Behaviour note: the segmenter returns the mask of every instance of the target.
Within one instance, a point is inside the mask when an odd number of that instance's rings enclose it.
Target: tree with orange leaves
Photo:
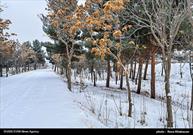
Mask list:
[[[75,12],[77,9],[77,1],[75,0],[67,0],[69,1],[63,0],[48,0],[48,12],[47,18],[49,22],[53,28],[55,33],[56,33],[56,38],[65,45],[65,49],[64,51],[66,55],[67,67],[66,66],[67,72],[67,76],[68,88],[71,92],[71,74],[72,58],[74,57],[75,53],[76,50],[75,50],[77,42],[76,42],[78,37],[79,37],[80,32],[78,32],[79,28],[81,27],[81,23],[80,23],[76,13]]]
[[[119,15],[124,8],[124,5],[129,1],[125,0],[87,0],[85,4],[85,6],[82,6],[75,12],[78,13],[78,18],[80,18],[79,22],[81,22],[81,24],[79,23],[80,28],[83,32],[83,36],[85,33],[85,40],[89,40],[92,41],[92,47],[93,45],[91,52],[95,54],[96,56],[100,56],[103,61],[106,55],[107,56],[111,56],[117,61],[117,65],[123,69],[125,73],[128,93],[128,99],[129,103],[128,116],[131,117],[132,113],[132,109],[131,94],[128,77],[128,70],[124,64],[123,63],[123,59],[121,58],[121,54],[124,49],[123,45],[121,41],[121,37],[124,35],[124,31],[125,31],[131,26],[124,26],[124,28],[120,26]],[[112,49],[116,49],[116,53],[112,51]]]
[[[4,30],[8,30],[9,28],[10,23],[11,25],[11,21],[8,19],[4,19],[0,18],[0,77],[4,76],[3,75],[2,72],[2,68],[6,66],[7,68],[7,60],[11,58],[14,50],[13,42],[9,39],[10,36],[17,35],[13,33],[9,33]],[[2,10],[0,6],[0,12],[4,11]]]

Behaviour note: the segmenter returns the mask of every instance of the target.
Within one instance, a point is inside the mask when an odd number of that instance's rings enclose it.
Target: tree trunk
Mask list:
[[[65,67],[65,75],[67,79],[68,70],[67,72],[67,67]]]
[[[129,82],[128,72],[127,70],[125,74],[126,76],[126,82],[128,95],[128,100],[129,106],[128,113],[128,117],[131,117],[132,115],[132,107],[131,96],[131,92]]]
[[[137,85],[138,81],[139,71],[139,67],[137,73],[135,80],[135,85]]]
[[[105,80],[104,70],[102,70],[102,80]]]
[[[161,76],[163,76],[164,68],[163,63],[162,65]]]
[[[61,76],[62,75],[64,74],[64,70],[63,67],[59,68],[61,69],[60,72]]]
[[[102,77],[101,73],[102,75],[101,71],[96,72],[98,73],[100,81],[101,79],[102,81]]]
[[[129,78],[132,78],[133,72],[133,61],[131,59],[130,68]]]
[[[155,54],[152,50],[151,63],[151,98],[155,99]]]
[[[192,87],[191,100],[191,105],[190,110],[192,110],[193,112],[193,74],[192,76]],[[192,117],[193,117],[193,116],[192,115]]]
[[[25,64],[24,67],[24,72],[26,72],[27,68]]]
[[[180,74],[181,80],[183,77],[182,66],[182,62],[180,60]]]
[[[54,65],[54,72],[56,72],[56,65]]]
[[[138,70],[138,82],[137,93],[140,94],[141,88],[142,74],[143,62],[143,58],[140,58],[140,60]]]
[[[71,82],[71,73],[72,75],[71,70],[71,63],[69,62],[67,66],[67,85],[69,90],[72,91],[71,86],[72,85]]]
[[[16,74],[18,74],[18,66],[16,64],[15,68],[16,72],[15,70]]]
[[[136,66],[137,62],[136,61],[136,57],[135,60],[133,72],[132,80],[134,81],[135,79],[136,70]]]
[[[14,75],[15,75],[14,67],[10,67],[11,69],[11,74]]]
[[[34,66],[34,70],[38,69],[37,68],[37,64],[35,62]]]
[[[3,69],[1,64],[0,67],[0,77],[3,77]]]
[[[149,58],[147,58],[145,67],[144,72],[143,80],[147,80],[147,73],[149,61]]]
[[[91,79],[92,83],[94,80],[93,74],[94,70],[94,67],[92,63],[91,68]]]
[[[96,87],[96,74],[94,69],[93,71],[93,75],[94,83],[94,87]]]
[[[21,73],[22,67],[20,64],[18,68],[19,68],[18,72],[19,70],[19,73]]]
[[[91,71],[90,74],[91,74],[91,78],[89,77],[93,83],[93,71]]]
[[[6,64],[6,77],[8,77],[9,68]]]
[[[28,72],[30,69],[30,65],[28,63],[28,70],[27,68]]]
[[[118,78],[118,72],[116,70],[115,77],[116,84],[117,86]]]
[[[190,74],[192,81],[192,88],[191,99],[190,110],[192,110],[193,112],[193,57],[191,49],[189,52],[189,62]],[[193,116],[192,118],[192,124],[193,122]]]
[[[165,82],[166,80],[165,85],[166,95],[167,109],[167,127],[173,127],[173,122],[172,107],[172,102],[171,97],[170,93],[171,95],[170,90],[170,86],[169,82],[170,84],[168,77],[166,77]]]
[[[167,127],[173,127],[173,121],[172,106],[172,102],[170,90],[170,77],[171,61],[171,57],[169,56],[166,57],[162,59],[164,59],[164,63],[162,64],[164,64],[165,76],[165,88],[166,96],[167,112]]]
[[[115,80],[117,86],[118,78],[118,72],[117,63],[114,63],[115,67],[115,71],[114,69],[115,73]]]
[[[111,71],[110,60],[110,56],[108,56],[107,63],[107,76],[106,83],[106,87],[109,87],[110,85],[110,81]]]
[[[77,74],[78,70],[74,71],[76,70],[73,71],[75,81],[77,77],[77,76],[78,72]],[[60,69],[60,75],[61,73],[61,67]],[[81,71],[80,70],[80,72],[81,72]]]
[[[123,68],[121,66],[120,71],[120,89],[123,89]]]
[[[56,68],[56,73],[59,73],[59,69],[57,65]]]

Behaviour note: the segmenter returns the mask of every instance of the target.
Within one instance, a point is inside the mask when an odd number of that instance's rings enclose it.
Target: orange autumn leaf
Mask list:
[[[115,38],[120,37],[121,37],[122,33],[120,30],[115,30],[117,31],[114,31],[113,35]]]
[[[106,43],[105,39],[100,39],[99,44],[101,46],[106,46],[107,43]]]

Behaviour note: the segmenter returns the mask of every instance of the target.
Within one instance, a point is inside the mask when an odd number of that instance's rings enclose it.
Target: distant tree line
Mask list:
[[[29,70],[34,69],[34,70],[45,64],[45,54],[43,50],[42,49],[41,42],[37,40],[34,40],[32,44],[28,41],[23,43],[19,43],[19,42],[20,41],[11,39],[12,36],[16,36],[16,34],[14,33],[8,33],[7,30],[9,30],[9,26],[11,23],[12,22],[8,19],[1,19],[0,17],[0,77],[2,77],[4,72],[7,77],[9,74],[17,74],[17,73],[29,71]],[[1,13],[3,11],[1,7],[0,10]]]

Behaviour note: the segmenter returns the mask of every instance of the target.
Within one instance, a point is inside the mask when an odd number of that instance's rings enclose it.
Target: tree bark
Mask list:
[[[54,72],[56,72],[56,65],[54,65]]]
[[[10,67],[11,69],[11,74],[15,75],[14,67]]]
[[[0,77],[3,77],[3,69],[1,64],[0,67]]]
[[[18,74],[18,66],[16,64],[15,69],[16,70],[15,73]]]
[[[111,71],[110,60],[110,56],[108,56],[107,63],[107,76],[106,83],[106,87],[109,87],[110,85],[110,81]]]
[[[117,86],[118,78],[118,69],[117,64],[118,63],[114,62],[114,66],[115,76],[115,82]]]
[[[94,80],[93,74],[94,70],[94,67],[92,63],[91,68],[91,79],[92,83]]]
[[[131,96],[131,92],[129,82],[128,72],[127,70],[125,74],[126,76],[126,81],[128,96],[128,100],[129,106],[128,113],[128,117],[132,117],[132,107]]]
[[[6,64],[6,77],[8,77],[9,68]]]
[[[118,72],[116,70],[115,77],[116,84],[117,86],[118,78]]]
[[[59,68],[61,69],[60,72],[61,76],[62,75],[64,74],[64,70],[63,67]]]
[[[93,75],[94,83],[94,87],[96,87],[96,74],[94,69],[93,71]]]
[[[143,58],[140,58],[138,70],[138,82],[137,93],[140,94],[141,88],[142,74],[143,62]]]
[[[123,89],[123,68],[121,66],[120,71],[120,89]]]
[[[35,62],[34,66],[34,70],[38,69],[37,68],[37,64]]]
[[[129,78],[132,78],[133,72],[133,61],[131,59],[130,67],[130,71]]]
[[[137,62],[136,61],[136,57],[135,60],[133,72],[132,80],[134,81],[135,80],[136,70],[136,66]]]
[[[189,59],[190,74],[192,82],[192,86],[191,99],[190,110],[192,110],[193,112],[193,62],[192,64],[193,55],[191,55],[191,50],[189,56],[190,54]],[[192,122],[193,122],[193,121],[192,120]]]
[[[151,98],[155,99],[155,54],[152,50],[151,61]]]
[[[170,90],[170,78],[171,62],[171,56],[166,56],[166,57],[162,59],[164,59],[163,66],[164,64],[165,76],[165,88],[166,96],[167,112],[167,127],[173,127],[173,119],[172,106],[172,102]],[[172,54],[167,54],[170,55]]]
[[[27,69],[29,72],[30,68],[30,65],[28,63],[28,67]]]
[[[192,76],[192,86],[191,99],[191,105],[190,110],[192,110],[193,112],[193,74]]]
[[[164,68],[163,63],[162,65],[161,76],[163,76]]]
[[[71,63],[69,62],[67,66],[67,86],[70,91],[72,91],[71,84],[72,86],[71,81],[71,73],[72,75],[71,70]]]
[[[24,68],[24,72],[26,72],[27,68],[25,63]]]
[[[138,81],[139,71],[139,67],[135,78],[135,85],[137,85]]]
[[[143,80],[147,80],[147,73],[149,61],[149,58],[147,58],[145,67],[144,72]]]

